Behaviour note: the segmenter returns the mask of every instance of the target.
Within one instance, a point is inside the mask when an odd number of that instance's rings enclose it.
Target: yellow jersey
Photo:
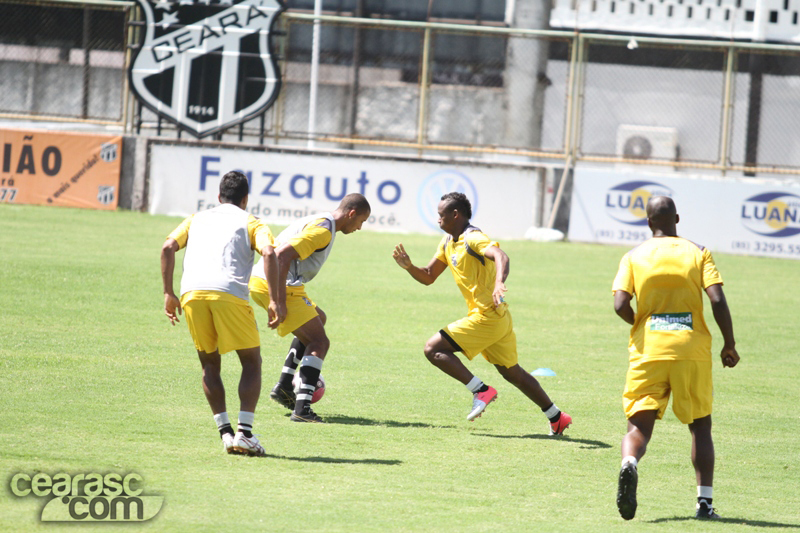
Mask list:
[[[479,229],[473,226],[468,226],[456,241],[450,235],[446,235],[439,244],[435,257],[449,266],[457,285],[466,301],[470,314],[477,313],[484,314],[495,312],[502,315],[505,311],[507,304],[503,304],[495,310],[492,296],[496,279],[496,269],[494,261],[483,256],[487,247],[494,246],[499,246],[497,242],[491,240]]]
[[[706,287],[723,282],[709,250],[682,237],[657,237],[650,239],[628,252],[622,259],[612,286],[612,291],[622,290],[636,297],[635,320],[630,333],[629,350],[631,362],[650,360],[711,360],[711,336],[703,316],[703,294]]]

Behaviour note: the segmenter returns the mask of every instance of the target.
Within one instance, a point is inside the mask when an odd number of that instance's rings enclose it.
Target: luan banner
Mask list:
[[[48,205],[112,210],[117,208],[120,177],[122,137],[118,136],[68,133],[53,133],[31,130],[18,130],[0,129],[0,152],[2,159],[0,166],[0,203]]]

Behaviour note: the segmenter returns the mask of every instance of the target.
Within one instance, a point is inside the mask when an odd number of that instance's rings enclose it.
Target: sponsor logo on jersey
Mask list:
[[[689,331],[693,330],[693,324],[692,313],[687,312],[685,313],[675,313],[655,314],[651,315],[649,322],[649,331]]]

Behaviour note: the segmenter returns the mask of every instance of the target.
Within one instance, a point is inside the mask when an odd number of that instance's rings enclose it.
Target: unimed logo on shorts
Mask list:
[[[687,312],[685,313],[679,313],[657,314],[651,315],[650,320],[650,331],[670,331],[693,330],[692,312]]]
[[[10,479],[10,490],[17,497],[33,496],[51,499],[44,505],[41,515],[41,522],[140,522],[149,520],[158,514],[163,504],[164,496],[152,495],[143,495],[143,478],[135,473],[122,474],[114,473],[101,474],[97,473],[77,474],[58,473],[51,476],[46,473],[17,473]]]

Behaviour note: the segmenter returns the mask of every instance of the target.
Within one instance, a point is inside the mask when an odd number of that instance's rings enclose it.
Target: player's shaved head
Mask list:
[[[659,230],[659,232],[668,235],[676,235],[676,225],[678,221],[678,217],[676,207],[672,198],[665,196],[654,196],[649,199],[646,208],[646,212],[648,224],[653,231]]]
[[[341,201],[337,209],[345,213],[346,213],[354,209],[358,215],[363,215],[371,212],[371,207],[367,199],[362,194],[356,193],[352,193],[346,195]]]
[[[646,208],[647,217],[653,219],[672,219],[677,213],[676,207],[674,202],[670,197],[664,196],[654,196],[649,199]]]

